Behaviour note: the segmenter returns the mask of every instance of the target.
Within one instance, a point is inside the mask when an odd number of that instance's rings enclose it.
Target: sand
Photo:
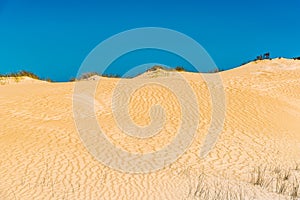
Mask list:
[[[282,171],[290,171],[289,181],[297,177],[296,183],[300,182],[300,171],[297,166],[300,162],[300,61],[281,58],[252,62],[238,68],[218,73],[223,81],[226,102],[225,113],[224,126],[214,147],[204,159],[198,156],[211,122],[212,105],[209,90],[201,75],[196,73],[179,72],[191,86],[198,102],[200,118],[193,143],[178,160],[162,169],[149,173],[127,173],[112,169],[99,162],[91,155],[82,142],[77,131],[73,113],[72,100],[75,83],[49,83],[38,81],[6,81],[0,87],[0,199],[150,199],[200,199],[199,184],[199,177],[205,177],[201,187],[211,191],[230,191],[234,194],[243,194],[243,198],[234,197],[229,199],[288,199],[291,192],[281,193],[269,186],[255,184],[251,178],[258,166],[265,167],[269,175],[273,169],[278,175]],[[172,142],[180,125],[182,113],[181,105],[175,94],[166,88],[156,84],[150,84],[140,88],[131,95],[128,109],[132,121],[139,126],[146,126],[152,121],[148,110],[154,105],[159,104],[165,111],[165,121],[158,134],[148,139],[136,138],[126,135],[118,127],[112,112],[112,101],[113,91],[121,79],[115,78],[101,78],[95,96],[97,104],[95,111],[98,122],[110,141],[116,146],[129,152],[142,153],[155,152]],[[147,73],[135,78],[121,81],[124,85],[136,82],[163,80],[168,81],[184,93],[184,87],[176,81],[176,72],[159,71]],[[124,113],[116,113],[121,120]],[[194,106],[184,105],[193,110]],[[190,97],[186,95],[186,102]]]

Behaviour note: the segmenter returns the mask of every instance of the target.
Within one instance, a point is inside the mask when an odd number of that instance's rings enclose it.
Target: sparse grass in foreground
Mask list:
[[[274,192],[281,195],[288,196],[292,199],[295,200],[299,198],[300,198],[300,185],[299,172],[297,172],[297,170],[299,166],[299,164],[295,164],[297,165],[292,169],[287,169],[276,166],[277,167],[272,167],[266,168],[268,167],[261,168],[263,167],[257,167],[251,175],[250,183],[254,185],[257,185],[270,192]]]
[[[196,184],[196,188],[191,185],[189,187],[189,192],[186,198],[184,199],[188,200],[192,200],[190,199],[197,200],[237,200],[254,199],[250,197],[250,198],[246,197],[245,193],[242,187],[229,185],[229,183],[225,181],[219,181],[215,180],[211,184],[209,178],[207,178],[205,174],[200,174],[199,176]]]
[[[250,177],[249,181],[243,182],[244,181],[233,182],[233,180],[222,179],[218,179],[215,177],[210,177],[203,173],[201,173],[196,179],[195,177],[193,183],[189,172],[189,188],[187,196],[183,199],[189,200],[193,199],[202,200],[236,200],[253,199],[274,198],[278,197],[281,199],[300,200],[300,176],[299,163],[297,163],[293,166],[288,168],[277,166],[261,166],[257,167],[250,173]]]

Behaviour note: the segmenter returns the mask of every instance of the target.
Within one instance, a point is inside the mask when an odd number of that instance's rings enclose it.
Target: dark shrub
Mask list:
[[[185,71],[185,70],[182,66],[178,66],[174,69],[177,71]]]

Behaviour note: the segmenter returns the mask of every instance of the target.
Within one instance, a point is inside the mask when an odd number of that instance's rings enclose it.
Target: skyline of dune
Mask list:
[[[224,71],[227,71],[242,67],[243,66],[253,62],[258,62],[264,60],[284,59],[293,60],[300,60],[300,57],[287,58],[281,57],[274,57],[258,59],[258,55],[257,58],[243,63],[234,67],[226,67],[229,69],[224,69],[217,67],[206,72],[190,71],[183,66],[177,65],[179,66],[169,66],[157,64],[153,63],[153,64],[149,63],[143,68],[135,71],[135,75],[129,75],[125,73],[122,77],[120,74],[114,73],[104,73],[102,74],[95,71],[87,71],[80,74],[77,74],[77,77],[75,76],[66,81],[55,81],[53,80],[49,77],[43,78],[34,73],[34,72],[23,69],[18,71],[0,74],[1,79],[2,77],[2,82],[4,82],[5,78],[5,77],[13,80],[9,82],[13,82],[14,79],[17,84],[22,78],[20,77],[25,77],[37,80],[40,80],[50,82],[70,82],[82,80],[87,79],[87,80],[92,79],[93,79],[93,76],[98,76],[116,78],[133,78],[141,75],[145,73],[146,72],[154,70],[159,68],[168,71],[178,71],[178,72],[182,71],[194,73],[216,73]],[[260,55],[263,56],[263,54]]]
[[[70,1],[52,0],[0,0],[0,200],[300,200],[300,23],[299,0],[278,1],[266,0],[238,1],[234,0],[186,1],[178,0],[124,1],[74,0]]]

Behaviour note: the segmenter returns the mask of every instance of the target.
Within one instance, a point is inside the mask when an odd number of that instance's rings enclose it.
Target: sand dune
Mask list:
[[[212,105],[208,88],[201,74],[185,72],[180,72],[192,89],[199,105],[199,122],[193,142],[187,150],[177,161],[162,169],[151,173],[140,173],[136,174],[124,173],[110,168],[98,162],[87,150],[79,137],[73,117],[72,99],[75,83],[47,83],[36,81],[29,81],[14,83],[7,81],[0,86],[0,191],[0,199],[152,199],[199,199],[199,176],[204,173],[205,187],[222,191],[229,190],[234,194],[242,193],[245,199],[289,199],[291,194],[287,191],[281,194],[270,186],[256,185],[251,181],[251,175],[255,175],[254,169],[258,167],[266,167],[267,176],[271,176],[271,171],[289,171],[288,181],[299,183],[300,179],[300,154],[300,61],[285,59],[254,61],[238,68],[219,73],[223,81],[226,99],[225,114],[225,121],[223,130],[219,136],[216,145],[205,158],[200,158],[199,153],[211,122]],[[115,78],[100,78],[99,85],[95,94],[96,104],[96,117],[101,128],[111,142],[116,146],[129,152],[146,153],[158,151],[174,139],[181,122],[182,106],[192,109],[192,105],[182,105],[174,93],[161,85],[155,84],[158,80],[170,82],[181,94],[186,92],[176,77],[176,72],[161,71],[145,74],[135,78],[121,81]],[[112,109],[114,90],[119,85],[125,86],[146,81],[150,83],[135,91],[130,97],[128,112],[133,122],[138,126],[145,127],[151,123],[151,115],[149,111],[153,105],[159,104],[165,112],[165,121],[155,136],[146,139],[131,137],[123,133],[116,122]],[[118,117],[122,120],[127,120],[124,112],[118,112]],[[121,101],[122,95],[117,95],[115,101]],[[154,112],[153,117],[161,115]],[[186,95],[186,103],[190,97]],[[89,124],[85,131],[89,131]],[[98,80],[90,80],[85,83]]]
[[[1,77],[0,75],[0,85],[4,85],[19,84],[36,83],[49,83],[46,81],[39,80],[24,76],[12,77]]]

